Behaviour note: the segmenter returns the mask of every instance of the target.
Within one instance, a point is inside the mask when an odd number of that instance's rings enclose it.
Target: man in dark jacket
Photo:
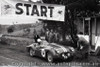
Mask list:
[[[81,37],[80,36],[78,42],[77,46],[77,50],[75,55],[77,56],[75,57],[79,57],[85,59],[83,58],[88,58],[89,50],[89,43],[85,38]]]
[[[35,42],[37,43],[37,39],[41,38],[40,37],[37,33],[34,37]]]

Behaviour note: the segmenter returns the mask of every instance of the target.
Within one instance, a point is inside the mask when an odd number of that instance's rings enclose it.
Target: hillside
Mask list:
[[[7,34],[7,28],[11,25],[0,25],[0,34]]]
[[[33,33],[35,29],[36,31],[40,36],[41,34],[41,30],[43,33],[43,25],[41,24],[35,24],[32,26],[28,25],[27,24],[25,28],[25,25],[23,26],[24,28],[21,29],[22,25],[21,27],[19,26],[20,27],[16,26],[16,29],[17,27],[16,31],[15,31],[12,33],[6,34],[8,35],[18,37],[24,37],[33,38],[34,33]],[[17,29],[20,28],[19,30]]]

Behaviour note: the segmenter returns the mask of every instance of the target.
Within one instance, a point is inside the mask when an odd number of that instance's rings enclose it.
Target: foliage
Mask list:
[[[7,32],[10,33],[14,32],[15,27],[12,25],[7,28]]]
[[[71,35],[73,41],[76,42],[77,40],[77,35],[76,37],[77,31],[75,23],[74,25],[74,20],[78,17],[89,17],[97,15],[95,14],[98,13],[99,9],[98,11],[99,6],[98,5],[97,6],[98,2],[97,0],[43,0],[44,3],[53,4],[65,5],[66,6],[65,15],[65,22],[61,24],[63,26],[61,26],[63,38],[64,41],[65,39],[65,34],[68,33]],[[51,22],[53,22],[52,20]]]

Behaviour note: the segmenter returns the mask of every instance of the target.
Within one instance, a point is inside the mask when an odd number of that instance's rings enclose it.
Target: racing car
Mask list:
[[[26,48],[28,53],[29,53],[29,55],[33,57],[34,56],[42,57],[43,58],[47,59],[47,61],[52,63],[52,61],[53,63],[55,59],[59,59],[68,60],[68,59],[73,57],[75,52],[75,49],[73,47],[67,46],[66,47],[55,43],[48,43],[48,42],[44,40],[44,41],[41,42],[41,44],[35,43],[32,44],[27,46]]]

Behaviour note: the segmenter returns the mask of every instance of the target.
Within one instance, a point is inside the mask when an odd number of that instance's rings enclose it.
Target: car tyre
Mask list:
[[[47,61],[51,63],[54,61],[52,53],[48,52],[50,53],[47,53]]]
[[[29,54],[32,58],[35,54],[35,50],[34,50],[31,48],[30,49]]]

